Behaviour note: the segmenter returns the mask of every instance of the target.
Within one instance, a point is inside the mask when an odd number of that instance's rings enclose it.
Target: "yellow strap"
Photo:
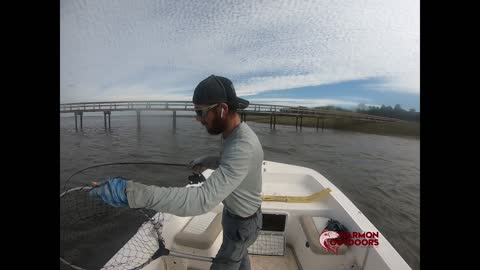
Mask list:
[[[308,203],[313,201],[330,193],[332,189],[328,188],[326,188],[321,191],[308,196],[282,196],[266,195],[262,195],[263,202],[264,201],[274,201],[280,202],[301,203]]]

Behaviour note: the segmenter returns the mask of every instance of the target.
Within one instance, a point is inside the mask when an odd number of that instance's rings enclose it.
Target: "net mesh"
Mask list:
[[[162,213],[144,209],[134,209],[126,207],[113,207],[98,199],[88,196],[89,187],[71,189],[60,196],[60,247],[61,269],[139,269],[153,259],[153,255],[158,255],[158,251],[164,250],[164,244],[161,235],[163,226],[166,216]]]

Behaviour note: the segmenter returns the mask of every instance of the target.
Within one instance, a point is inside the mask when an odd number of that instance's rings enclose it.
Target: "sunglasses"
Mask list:
[[[204,118],[207,114],[209,110],[214,108],[220,104],[214,104],[212,105],[211,105],[207,107],[200,109],[194,109],[194,112],[195,110],[197,116]]]

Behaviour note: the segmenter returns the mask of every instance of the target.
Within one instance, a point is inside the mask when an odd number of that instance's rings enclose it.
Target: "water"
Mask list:
[[[268,124],[253,123],[247,121],[248,125],[256,132],[264,149],[265,159],[273,161],[308,167],[318,171],[344,192],[389,241],[413,269],[420,269],[420,182],[419,178],[420,162],[420,140],[413,138],[404,138],[331,130],[317,131],[312,128],[303,128],[302,132],[296,131],[295,127],[277,125],[277,130],[271,131]],[[104,130],[103,116],[83,116],[83,131],[75,132],[74,117],[60,117],[61,180],[65,181],[71,174],[83,168],[101,163],[139,161],[154,161],[174,163],[186,163],[195,157],[207,154],[217,155],[220,150],[220,136],[210,136],[203,127],[192,118],[177,118],[177,131],[172,133],[172,117],[142,115],[140,131],[137,127],[136,116],[119,116],[111,115],[111,131]],[[168,186],[185,186],[190,171],[160,166],[131,165],[94,169],[71,179],[71,187],[87,183],[93,179],[109,176],[121,175],[148,184]]]

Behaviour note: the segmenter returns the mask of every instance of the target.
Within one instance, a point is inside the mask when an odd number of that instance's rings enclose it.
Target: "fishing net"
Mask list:
[[[88,193],[92,187],[85,186],[70,189],[60,194],[60,261],[61,269],[103,269],[107,270],[134,269],[140,269],[160,256],[168,254],[168,250],[165,249],[162,233],[164,223],[168,218],[167,214],[161,213],[146,209],[134,209],[126,207],[113,207],[96,198],[90,197]]]

